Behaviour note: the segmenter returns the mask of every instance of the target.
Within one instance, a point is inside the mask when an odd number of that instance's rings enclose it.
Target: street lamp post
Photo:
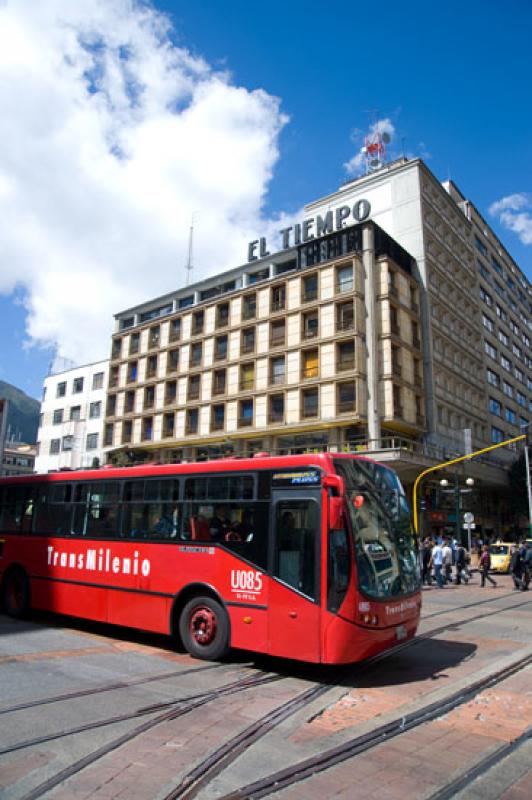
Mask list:
[[[528,499],[529,521],[529,534],[532,538],[532,494],[531,481],[529,457],[528,447],[529,449],[530,428],[531,422],[528,423],[521,426],[521,431],[525,434],[524,447],[527,491]]]
[[[460,487],[458,474],[455,474],[454,487],[450,491],[454,492],[455,510],[456,521],[455,519],[456,540],[461,543],[462,541],[461,516],[461,497],[463,493],[471,492],[474,484],[474,479],[469,477],[465,481],[467,488],[462,490]],[[440,484],[444,489],[449,486],[449,481],[444,478],[440,480]]]

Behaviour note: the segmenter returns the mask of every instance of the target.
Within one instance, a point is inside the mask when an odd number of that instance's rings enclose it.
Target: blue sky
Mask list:
[[[375,119],[389,119],[395,131],[390,155],[421,155],[439,179],[452,178],[481,211],[525,273],[532,279],[532,59],[530,49],[532,6],[527,0],[422,3],[334,4],[272,1],[265,4],[236,1],[182,3],[160,0],[151,5],[149,36],[139,6],[134,19],[124,21],[124,0],[85,0],[83,13],[55,4],[14,0],[0,11],[24,46],[35,41],[35,33],[65,55],[48,81],[42,78],[47,58],[28,46],[0,58],[0,82],[19,74],[25,51],[31,64],[23,63],[24,83],[0,99],[13,124],[3,142],[5,193],[0,159],[0,210],[9,244],[0,247],[0,377],[37,397],[56,351],[63,357],[89,361],[108,356],[113,312],[175,288],[182,283],[190,213],[197,215],[199,243],[202,227],[234,227],[242,241],[281,214],[294,214],[306,203],[335,189],[348,177],[344,166],[359,149],[361,138]],[[140,110],[117,87],[116,74],[105,61],[96,66],[108,76],[88,102],[79,95],[99,46],[101,37],[108,52],[128,41],[136,57],[116,63],[129,75],[129,89],[149,74],[151,97]],[[193,97],[201,112],[184,139],[184,159],[205,167],[195,186],[195,170],[185,172],[171,148],[181,135],[174,123]],[[218,264],[212,251],[198,247],[198,277],[239,263],[228,238]],[[491,205],[516,194],[520,199],[503,219],[488,213]],[[109,161],[106,146],[129,153],[134,170]],[[82,51],[64,37],[61,13],[85,44]],[[227,182],[223,161],[235,179],[234,194],[217,193],[216,183]],[[185,89],[172,99],[174,116],[168,114],[169,83],[182,80]],[[166,13],[172,25],[162,48],[158,11]],[[20,111],[22,91],[32,99],[32,111]],[[175,47],[171,64],[163,59]],[[202,134],[212,131],[212,145]]]

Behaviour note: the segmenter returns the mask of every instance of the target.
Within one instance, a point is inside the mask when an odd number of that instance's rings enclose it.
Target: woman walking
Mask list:
[[[495,587],[497,585],[495,581],[489,574],[489,570],[491,567],[491,559],[489,550],[489,546],[487,544],[483,546],[482,551],[480,558],[479,566],[481,575],[481,587],[485,587],[485,583],[486,579]]]

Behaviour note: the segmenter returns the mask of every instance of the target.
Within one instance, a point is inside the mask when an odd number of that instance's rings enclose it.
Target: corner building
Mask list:
[[[441,184],[421,160],[399,159],[305,207],[305,223],[283,234],[283,250],[268,256],[266,243],[261,242],[262,258],[116,315],[117,329],[113,338],[104,445],[113,449],[113,459],[192,460],[260,451],[283,453],[317,449],[359,449],[393,464],[407,485],[426,467],[518,435],[532,412],[530,346],[532,296],[530,283],[470,201],[450,182]],[[504,448],[468,465],[468,475],[478,483],[478,530],[502,532],[510,523],[505,500],[507,469],[518,453]],[[458,511],[441,511],[433,497],[425,523],[455,526]],[[349,210],[362,205],[369,210],[368,220],[349,226]],[[342,230],[327,228],[328,213],[333,220],[344,219]]]

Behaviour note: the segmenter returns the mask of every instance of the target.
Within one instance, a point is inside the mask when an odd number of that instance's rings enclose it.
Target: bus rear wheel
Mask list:
[[[2,607],[6,614],[12,617],[21,618],[27,614],[30,604],[30,595],[29,582],[26,573],[21,569],[15,568],[8,572],[4,580],[2,591]]]
[[[226,611],[219,602],[207,596],[197,596],[188,601],[182,610],[179,621],[179,631],[184,647],[194,657],[206,660],[219,660],[229,651],[229,623]]]

